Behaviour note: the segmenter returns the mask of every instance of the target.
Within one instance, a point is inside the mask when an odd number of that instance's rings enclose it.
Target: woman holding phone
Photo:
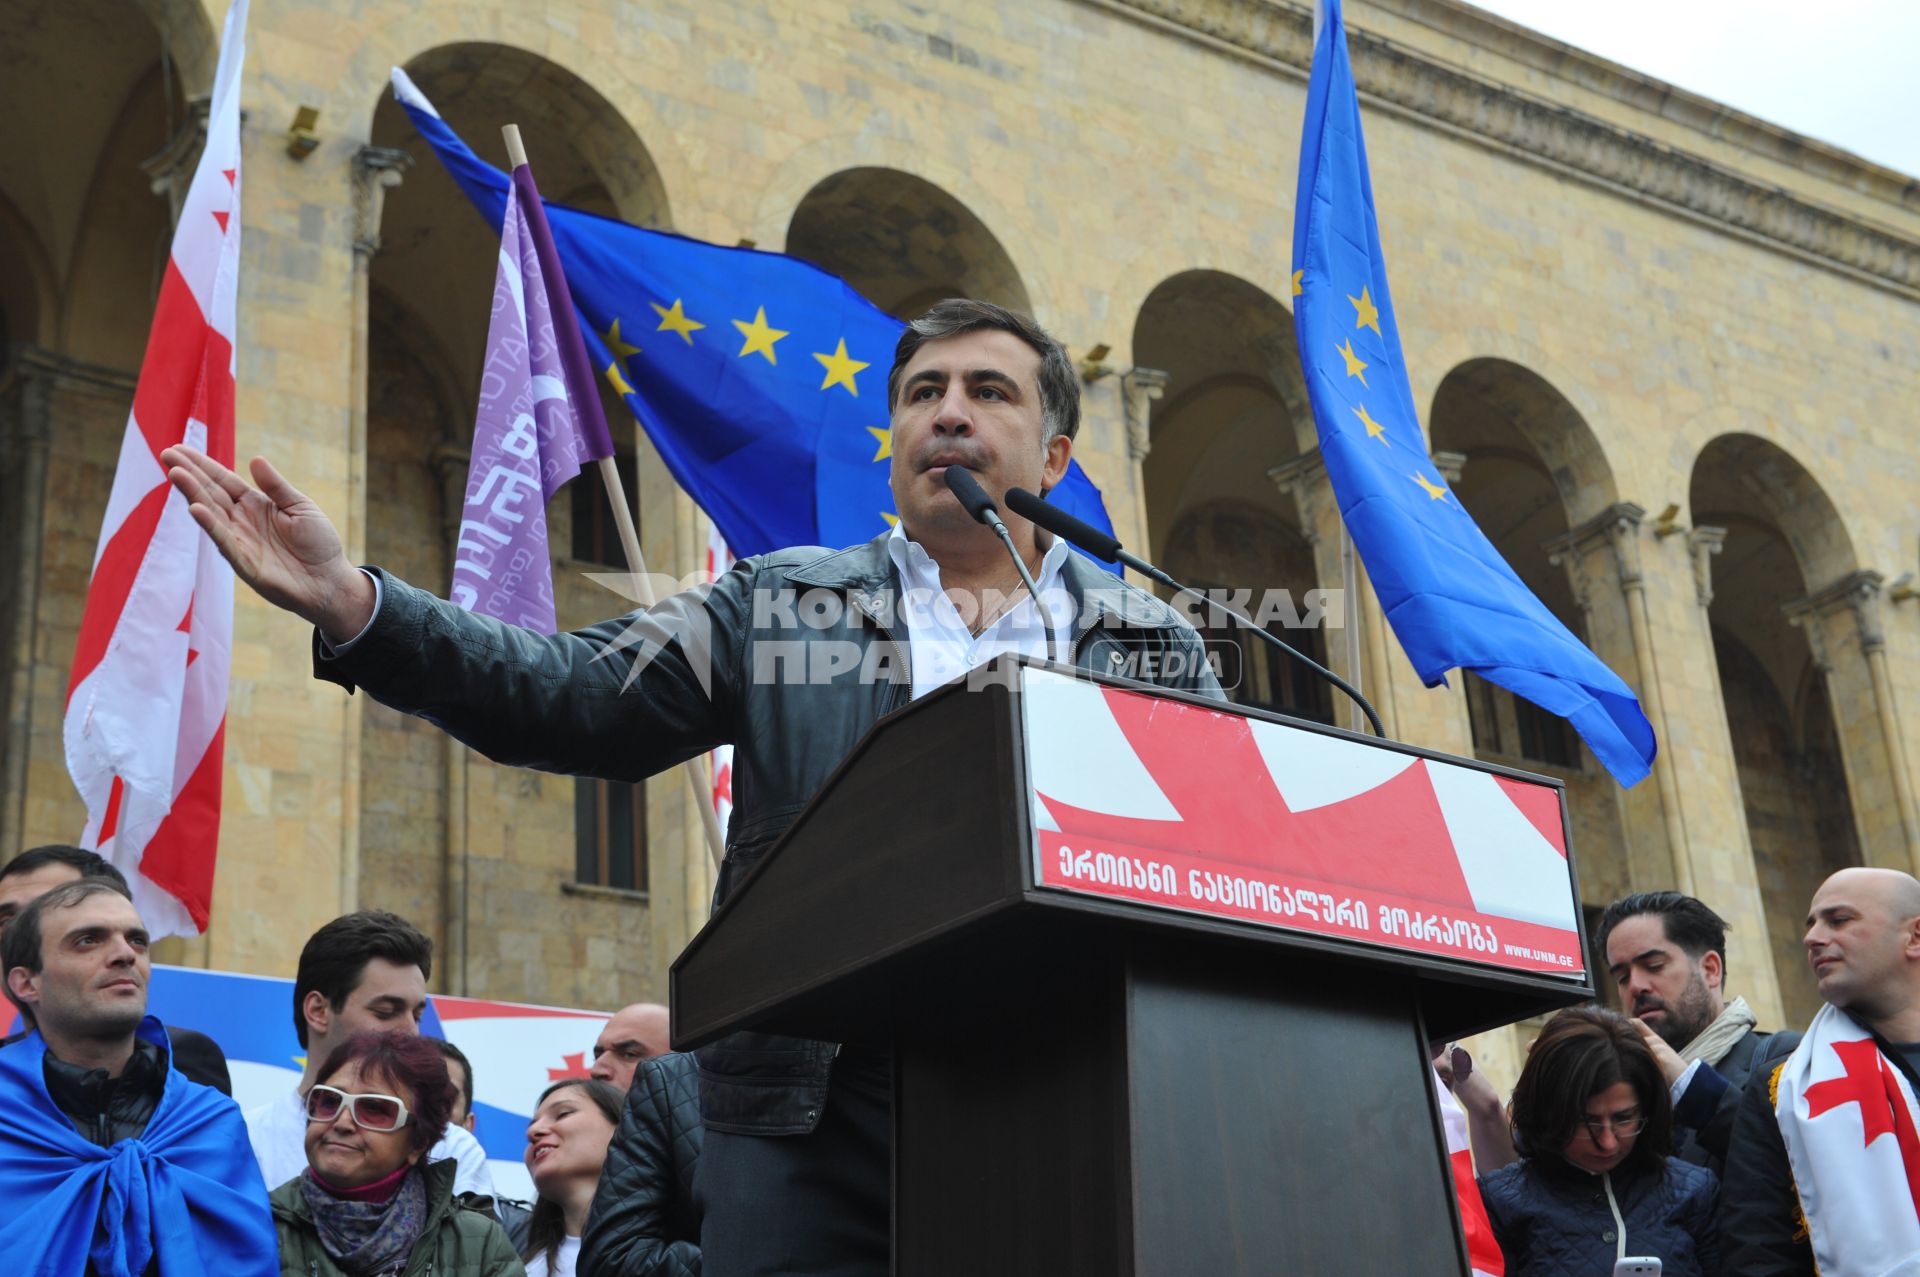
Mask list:
[[[1510,1277],[1563,1277],[1567,1274],[1607,1274],[1622,1260],[1658,1258],[1662,1277],[1718,1277],[1719,1259],[1714,1217],[1718,1183],[1707,1169],[1671,1158],[1671,1101],[1656,1061],[1626,1018],[1596,1006],[1558,1012],[1535,1040],[1513,1094],[1511,1116],[1514,1147],[1522,1159],[1481,1177],[1482,1195]]]

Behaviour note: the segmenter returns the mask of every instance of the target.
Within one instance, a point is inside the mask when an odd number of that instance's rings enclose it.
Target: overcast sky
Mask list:
[[[1920,176],[1920,0],[1469,0],[1480,7],[1602,57],[1909,174]]]

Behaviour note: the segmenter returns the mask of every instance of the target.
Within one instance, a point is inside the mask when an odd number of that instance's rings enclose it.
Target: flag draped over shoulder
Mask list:
[[[236,1277],[272,1277],[280,1271],[277,1241],[263,1179],[253,1156],[241,1114],[232,1100],[211,1088],[194,1084],[170,1068],[161,1101],[139,1137],[102,1148],[81,1136],[49,1096],[43,1075],[44,1042],[37,1032],[0,1052],[0,1268],[19,1277],[65,1277],[91,1271],[106,1277],[142,1277],[152,1269],[161,1277],[196,1277],[214,1273]],[[161,1024],[149,1015],[138,1029],[140,1037],[171,1052]]]
[[[1825,1277],[1876,1277],[1920,1271],[1920,1103],[1901,1069],[1884,1056],[1875,1037],[1839,1007],[1824,1004],[1775,1078],[1774,1108],[1818,1271]]]
[[[169,445],[188,443],[229,467],[234,463],[235,336],[240,237],[240,102],[247,0],[235,0],[226,17],[205,147],[181,208],[104,517],[72,667],[63,730],[67,767],[89,813],[80,844],[97,849],[126,874],[143,920],[155,937],[204,931],[209,917],[218,836],[225,718],[232,637],[233,574],[209,538],[200,533],[157,457]]]
[[[556,205],[547,208],[552,237],[569,279],[593,366],[631,407],[673,476],[707,513],[735,552],[745,557],[792,545],[842,546],[867,541],[895,519],[888,477],[890,415],[884,379],[904,324],[875,307],[841,279],[784,254],[718,246]],[[451,130],[403,70],[391,74],[397,99],[460,188],[496,228],[505,221],[508,175],[483,161]],[[1089,523],[1112,530],[1098,491],[1075,462],[1049,499]]]
[[[464,609],[551,635],[557,627],[544,508],[557,490],[578,475],[584,457],[612,455],[612,446],[577,331],[574,335],[579,367],[570,374],[555,311],[567,312],[565,278],[553,279],[538,250],[533,223],[542,218],[540,200],[525,165],[516,170],[507,200],[466,491],[449,599]]]
[[[1625,786],[1645,778],[1657,749],[1653,731],[1633,691],[1576,638],[1530,591],[1484,535],[1431,464],[1413,401],[1388,286],[1339,0],[1324,0],[1324,19],[1316,42],[1303,133],[1293,241],[1295,327],[1322,454],[1342,515],[1391,625],[1415,670],[1428,686],[1440,684],[1449,668],[1462,667],[1570,721],[1605,767]]]

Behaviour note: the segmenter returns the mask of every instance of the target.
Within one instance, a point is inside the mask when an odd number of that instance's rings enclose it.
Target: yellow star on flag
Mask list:
[[[890,529],[898,526],[900,521],[897,515],[882,511],[881,516],[886,522]]]
[[[681,299],[676,299],[670,308],[661,306],[657,303],[649,303],[660,317],[661,321],[656,331],[669,331],[679,334],[688,345],[692,345],[692,332],[706,327],[703,323],[693,320],[684,313]]]
[[[608,364],[604,374],[617,392],[623,396],[633,393],[633,387],[629,384],[621,373],[619,361]]]
[[[1291,296],[1301,296],[1304,291],[1303,281],[1304,269],[1293,271],[1291,277]]]
[[[1385,438],[1385,427],[1376,421],[1372,419],[1365,406],[1361,405],[1353,410],[1363,423],[1369,438],[1379,438],[1384,445],[1391,447],[1390,440]]]
[[[640,353],[640,348],[624,341],[620,334],[620,320],[616,317],[612,322],[610,329],[603,335],[611,352],[617,361],[622,361],[633,354]]]
[[[752,323],[735,320],[731,321],[743,336],[744,342],[738,356],[743,358],[752,353],[761,353],[770,364],[777,364],[774,346],[777,341],[788,335],[788,331],[771,328],[767,323],[764,308],[760,306]]]
[[[1425,490],[1431,500],[1444,500],[1448,494],[1448,490],[1444,485],[1433,483],[1420,474],[1414,473],[1409,476]]]
[[[1358,358],[1353,349],[1350,339],[1338,349],[1344,360],[1346,375],[1350,377],[1358,377],[1361,381],[1364,388],[1367,384],[1364,372],[1369,365]]]
[[[854,378],[855,373],[868,367],[868,363],[852,359],[848,356],[844,339],[840,339],[832,356],[814,352],[813,356],[826,370],[826,375],[819,389],[823,391],[837,384],[844,386],[856,398],[858,393]]]
[[[869,433],[874,435],[877,441],[877,451],[872,460],[876,462],[891,458],[891,439],[890,428],[865,427]]]
[[[1356,328],[1370,328],[1378,336],[1382,336],[1378,321],[1378,309],[1371,300],[1369,287],[1363,286],[1363,293],[1358,297],[1348,296],[1348,300],[1356,307]]]

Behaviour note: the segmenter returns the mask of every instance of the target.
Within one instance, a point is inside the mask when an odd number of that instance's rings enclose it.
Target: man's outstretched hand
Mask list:
[[[238,577],[269,602],[314,623],[330,642],[346,642],[361,632],[372,617],[376,596],[372,581],[346,558],[337,530],[321,509],[286,481],[265,458],[255,457],[250,464],[254,488],[225,466],[192,447],[172,446],[159,454],[172,484],[190,501],[190,512],[234,569]]]

